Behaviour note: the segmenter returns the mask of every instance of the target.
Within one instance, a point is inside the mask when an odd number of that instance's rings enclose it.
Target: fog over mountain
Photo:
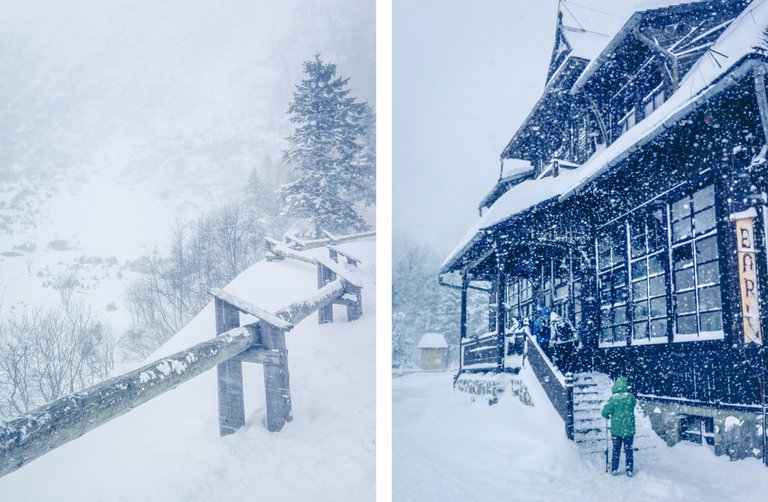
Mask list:
[[[104,210],[118,221],[141,221],[146,202],[164,207],[163,213],[173,213],[183,206],[199,206],[232,191],[254,166],[269,158],[278,166],[284,137],[292,130],[285,114],[293,87],[302,77],[302,62],[320,51],[326,60],[337,63],[340,75],[351,76],[350,86],[358,99],[374,101],[374,3],[350,0],[269,2],[248,0],[109,0],[105,1],[7,0],[0,2],[0,199],[0,225],[14,230],[56,221],[59,211],[89,227],[90,216],[81,211]],[[112,206],[114,200],[129,206],[131,218]],[[152,227],[158,218],[157,208],[152,209],[145,224]],[[92,225],[103,233],[100,221]],[[135,233],[142,225],[130,225]]]

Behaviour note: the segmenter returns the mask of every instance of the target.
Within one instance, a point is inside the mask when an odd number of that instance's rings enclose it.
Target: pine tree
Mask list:
[[[297,85],[289,108],[290,120],[297,125],[293,134],[287,138],[292,146],[283,152],[283,162],[295,169],[299,179],[280,187],[279,194],[283,204],[282,214],[308,220],[314,228],[315,236],[321,236],[323,229],[335,233],[364,230],[368,227],[353,206],[359,197],[350,187],[361,182],[359,163],[362,147],[362,139],[366,129],[364,121],[366,105],[349,96],[348,78],[336,77],[336,65],[322,61],[317,53],[313,59],[304,63],[305,79]]]

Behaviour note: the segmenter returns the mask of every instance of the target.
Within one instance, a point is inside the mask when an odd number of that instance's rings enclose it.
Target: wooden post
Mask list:
[[[336,276],[330,269],[321,263],[317,262],[317,279],[318,289],[320,289],[334,280],[335,280]],[[333,304],[329,304],[318,309],[318,323],[321,324],[329,323],[333,322]]]
[[[497,297],[496,316],[497,346],[498,350],[497,371],[501,372],[504,371],[505,357],[506,316],[505,309],[506,283],[506,275],[504,271],[505,263],[505,254],[500,250],[501,246],[497,242],[497,266],[496,291]]]
[[[245,416],[243,390],[242,363],[238,360],[230,359],[217,366],[219,423],[220,435],[225,436],[233,433],[245,424]],[[239,326],[239,311],[234,307],[217,298],[215,300],[216,334],[219,335]]]
[[[279,357],[277,364],[265,362],[264,367],[264,376],[266,396],[267,416],[267,427],[270,432],[280,431],[286,422],[292,421],[292,411],[289,373],[285,340],[285,331],[265,323],[260,323],[261,342],[264,349],[277,353]]]
[[[459,375],[463,369],[464,348],[463,347],[467,334],[467,297],[469,281],[468,277],[465,273],[462,277],[462,281],[460,299],[460,324],[459,367]]]
[[[363,311],[362,304],[362,292],[361,288],[350,285],[347,285],[345,289],[348,291],[348,294],[354,295],[356,299],[355,301],[347,304],[347,321],[353,321],[359,319],[362,315]]]

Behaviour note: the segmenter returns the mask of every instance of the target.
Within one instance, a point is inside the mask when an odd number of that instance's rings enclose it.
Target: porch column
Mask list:
[[[463,368],[463,345],[467,332],[467,296],[469,280],[468,275],[464,274],[462,277],[462,281],[460,299],[461,306],[460,307],[461,312],[460,321],[460,333],[459,356],[459,373],[461,373]]]
[[[496,314],[497,318],[496,320],[497,342],[498,351],[497,370],[500,372],[504,371],[505,349],[505,329],[506,319],[505,311],[506,275],[504,271],[505,260],[506,254],[502,252],[501,247],[497,240],[496,251],[497,270],[496,287],[497,301]]]

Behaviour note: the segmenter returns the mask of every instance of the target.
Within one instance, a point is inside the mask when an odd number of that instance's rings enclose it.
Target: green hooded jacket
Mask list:
[[[614,383],[612,389],[613,394],[602,409],[602,417],[611,419],[611,434],[615,436],[626,437],[635,435],[635,425],[634,410],[636,401],[634,396],[628,392],[628,385],[627,380],[624,376],[619,376]]]

